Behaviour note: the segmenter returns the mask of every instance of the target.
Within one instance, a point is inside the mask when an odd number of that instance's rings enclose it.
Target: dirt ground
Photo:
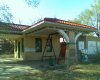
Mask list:
[[[0,55],[0,80],[100,80],[100,63],[94,63],[80,64],[73,66],[72,65],[68,71],[66,68],[66,66],[48,67],[48,63],[44,63],[40,61],[17,61],[12,57],[14,56],[10,57],[6,55]]]
[[[37,64],[38,62],[29,61],[29,62],[16,61],[13,57],[8,57],[10,58],[1,55],[0,58],[0,80],[7,80],[11,79],[11,77],[23,75],[29,74],[35,72],[39,72],[39,70],[35,68],[38,68]]]
[[[12,78],[16,77],[17,76],[29,75],[30,73],[30,75],[33,74],[39,74],[43,73],[44,76],[46,70],[47,72],[48,70],[49,69],[54,69],[54,67],[52,68],[48,67],[48,61],[44,63],[45,62],[39,61],[18,61],[13,58],[13,56],[1,55],[0,58],[0,80],[14,80]],[[22,78],[21,80],[23,80]],[[38,79],[38,76],[37,77]]]

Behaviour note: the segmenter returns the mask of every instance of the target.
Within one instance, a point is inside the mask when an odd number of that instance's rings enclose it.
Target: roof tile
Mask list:
[[[80,27],[85,28],[96,30],[96,28],[91,26],[83,25],[85,24],[80,24],[73,22],[62,20],[54,18],[44,18],[44,21],[47,21],[57,23],[68,25],[76,27]]]
[[[15,32],[13,31],[17,32],[15,31],[20,32],[29,28],[30,26],[31,28],[31,26],[18,24],[4,23],[0,22],[0,31],[8,31],[8,32],[12,31]],[[72,22],[67,21],[54,18],[44,18],[44,20],[42,20],[32,25],[32,26],[38,24],[39,23],[42,21],[46,21],[56,23],[63,24],[76,27],[88,28],[89,29],[96,30],[96,28],[89,26],[85,25]]]
[[[5,23],[0,22],[0,31],[22,31],[30,27],[31,26],[17,24]]]

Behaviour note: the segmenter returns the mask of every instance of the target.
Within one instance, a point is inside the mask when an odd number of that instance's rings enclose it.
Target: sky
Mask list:
[[[10,7],[10,11],[13,15],[13,22],[19,24],[21,24],[30,25],[42,18],[42,19],[46,17],[55,18],[66,20],[71,20],[75,18],[82,12],[87,9],[91,7],[91,4],[93,4],[93,0],[40,0],[40,2],[38,6],[36,7],[30,7],[26,4],[24,0],[0,0],[0,4],[6,4]]]

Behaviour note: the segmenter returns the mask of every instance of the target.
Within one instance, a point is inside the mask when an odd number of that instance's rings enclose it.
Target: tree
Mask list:
[[[100,0],[95,0],[95,5],[92,6],[94,14],[95,24],[97,26],[99,34],[100,32]]]
[[[12,23],[13,21],[12,22],[13,15],[10,11],[10,7],[7,5],[4,4],[0,5],[0,26],[4,27],[2,26],[6,27],[4,26],[9,26],[10,25],[4,23],[2,22]],[[1,40],[3,41],[2,48],[2,50],[0,50],[0,53],[13,53],[14,48],[14,44],[12,40],[6,39],[0,39]],[[27,6],[33,7],[37,7],[39,3],[39,0],[23,0],[29,5]],[[4,25],[4,24],[5,24],[6,25]]]
[[[5,54],[3,53],[7,54],[5,53],[9,54],[13,54],[14,52],[14,42],[12,40],[6,39],[0,39],[2,42],[1,41],[0,45],[2,45],[0,52],[0,54]]]
[[[1,4],[0,7],[0,22],[4,22],[11,23],[13,22],[12,17],[13,19],[13,15],[10,11],[10,7],[6,4]],[[33,7],[37,7],[40,1],[38,0],[24,0],[27,4],[28,6]]]
[[[91,26],[97,27],[97,25],[100,19],[100,15],[99,17],[100,13],[100,0],[94,0],[94,4],[92,4],[90,9],[87,9],[83,12],[76,18],[72,21],[74,21],[78,23],[85,24]]]
[[[11,9],[6,5],[5,6],[4,4],[0,6],[0,22],[12,22],[12,15],[9,10]]]
[[[94,24],[92,22],[93,13],[92,10],[87,10],[89,9],[86,10],[79,15],[77,19],[76,17],[74,21],[78,23],[89,25],[94,26]]]
[[[74,22],[83,24],[95,27],[98,29],[96,33],[98,37],[99,36],[100,38],[100,0],[94,0],[94,4],[92,4],[90,9],[88,9],[81,13],[78,17],[73,20]]]
[[[28,5],[34,7],[32,6],[37,7],[40,2],[40,0],[25,0],[25,1]]]

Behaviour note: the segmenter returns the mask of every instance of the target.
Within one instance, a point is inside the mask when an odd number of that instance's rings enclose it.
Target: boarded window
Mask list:
[[[36,52],[42,52],[42,42],[41,38],[36,38],[35,41],[35,48]]]
[[[47,52],[52,52],[52,39],[50,39],[49,41],[48,39],[47,46],[47,50],[46,48]]]

